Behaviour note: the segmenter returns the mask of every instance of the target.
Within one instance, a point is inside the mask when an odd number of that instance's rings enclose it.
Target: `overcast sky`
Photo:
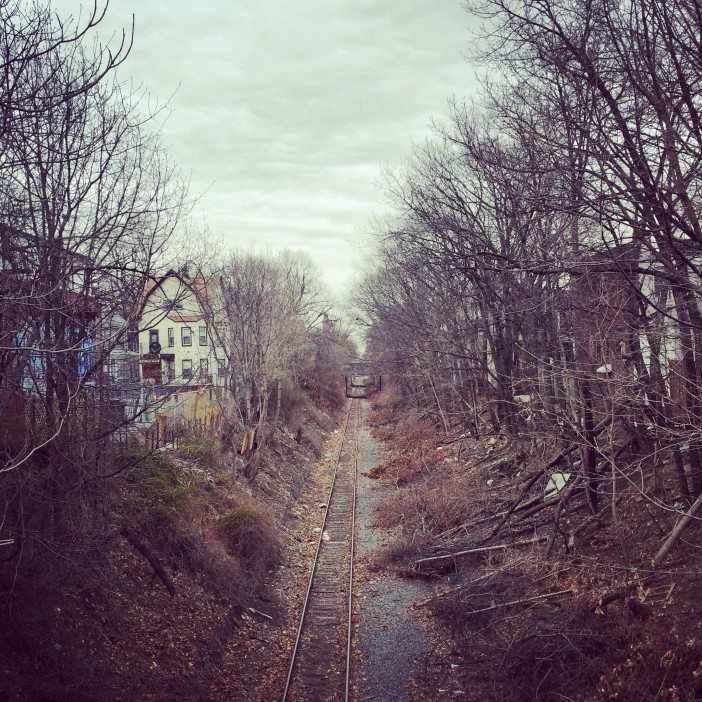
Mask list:
[[[306,250],[321,265],[327,283],[341,294],[360,258],[364,232],[371,217],[384,211],[380,174],[384,167],[400,164],[415,142],[426,134],[432,115],[441,115],[451,95],[468,95],[475,86],[471,68],[464,59],[470,40],[471,19],[463,8],[463,0],[199,0],[110,0],[109,26],[129,25],[131,12],[136,16],[135,47],[120,74],[144,83],[154,97],[163,101],[173,94],[170,104],[173,111],[165,126],[164,141],[176,162],[190,175],[194,193],[204,193],[198,208],[213,230],[234,245]],[[82,4],[77,0],[56,0],[61,15],[76,14]]]

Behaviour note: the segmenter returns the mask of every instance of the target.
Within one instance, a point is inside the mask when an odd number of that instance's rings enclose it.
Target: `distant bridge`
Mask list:
[[[346,396],[351,398],[368,397],[378,390],[382,389],[383,377],[382,370],[379,365],[371,362],[355,361],[350,361],[345,364],[343,371],[344,375]]]

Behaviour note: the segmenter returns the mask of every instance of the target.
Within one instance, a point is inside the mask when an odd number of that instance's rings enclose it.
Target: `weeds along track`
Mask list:
[[[310,577],[282,698],[283,702],[348,701],[351,656],[353,569],[356,493],[358,462],[358,440],[362,417],[361,399],[350,399],[340,445],[335,459],[334,470]]]

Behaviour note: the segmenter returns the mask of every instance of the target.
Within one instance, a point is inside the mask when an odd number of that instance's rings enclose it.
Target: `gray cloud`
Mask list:
[[[111,0],[109,11],[110,27],[128,25],[131,12],[137,16],[135,49],[120,74],[144,83],[154,98],[163,101],[175,92],[169,106],[174,110],[164,127],[164,139],[174,159],[191,176],[194,192],[205,192],[199,205],[213,229],[234,245],[305,249],[320,265],[331,288],[341,291],[358,259],[359,232],[373,214],[382,212],[384,205],[378,182],[381,166],[398,164],[426,131],[432,115],[441,114],[450,95],[468,93],[474,87],[472,72],[461,56],[467,46],[470,19],[459,0],[250,0],[187,2],[183,0]],[[61,0],[56,4],[61,15],[78,12],[78,0]]]

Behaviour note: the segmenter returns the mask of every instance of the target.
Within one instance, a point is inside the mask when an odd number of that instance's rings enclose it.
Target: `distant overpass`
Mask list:
[[[358,361],[349,361],[344,365],[343,370],[346,396],[355,398],[362,397],[368,397],[378,390],[382,389],[383,377],[382,369],[379,365],[372,362]]]

